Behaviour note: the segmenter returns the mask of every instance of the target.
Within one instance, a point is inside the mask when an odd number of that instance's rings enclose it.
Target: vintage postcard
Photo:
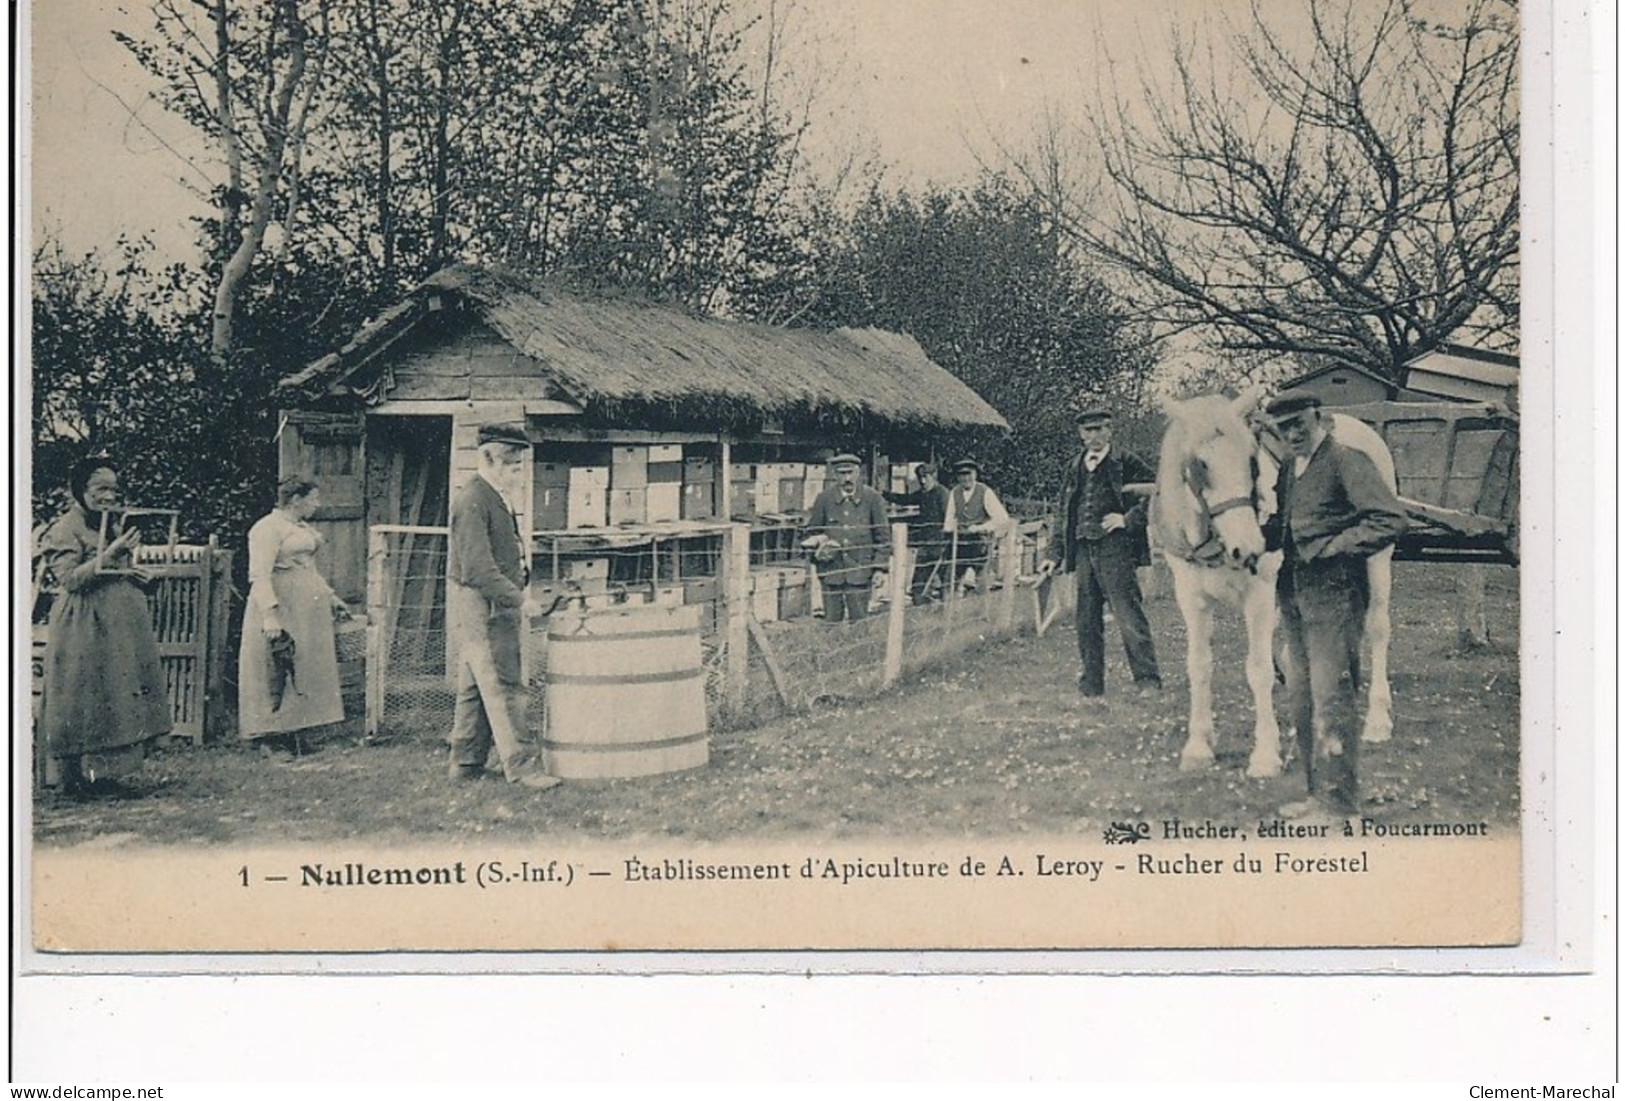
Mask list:
[[[28,600],[18,599],[14,759],[27,968],[162,967],[174,959],[404,952],[431,969],[467,952],[569,968],[580,953],[946,951],[1040,951],[1046,968],[1090,967],[1076,949],[1387,949],[1509,949],[1554,943],[1553,775],[1589,775],[1589,656],[1561,677],[1558,623],[1585,604],[1551,533],[1593,523],[1589,496],[1552,499],[1559,412],[1588,394],[1590,365],[1554,322],[1552,245],[1520,243],[1556,209],[1550,173],[1524,180],[1528,132],[1550,128],[1550,93],[1523,87],[1531,28],[1511,3],[1297,1],[1031,4],[622,0],[583,6],[509,0],[61,0],[24,5],[26,388]]]

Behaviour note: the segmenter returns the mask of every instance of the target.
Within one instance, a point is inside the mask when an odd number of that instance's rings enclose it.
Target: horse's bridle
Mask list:
[[[1201,460],[1194,458],[1184,466],[1183,479],[1201,511],[1201,521],[1207,536],[1203,541],[1190,549],[1189,560],[1208,567],[1222,567],[1230,565],[1231,561],[1219,532],[1213,522],[1218,516],[1238,508],[1249,507],[1257,511],[1260,504],[1259,477],[1259,464],[1256,452],[1250,458],[1252,490],[1250,495],[1227,498],[1216,503],[1209,503],[1196,469]],[[1250,570],[1257,563],[1240,563]]]

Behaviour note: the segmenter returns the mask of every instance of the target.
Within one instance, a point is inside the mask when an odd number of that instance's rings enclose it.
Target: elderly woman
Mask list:
[[[60,592],[52,606],[40,714],[40,733],[64,793],[76,796],[119,793],[119,778],[139,769],[147,743],[170,732],[172,724],[164,677],[146,599],[137,584],[148,576],[133,564],[133,553],[141,538],[136,528],[125,529],[117,516],[109,517],[105,546],[101,534],[103,514],[119,505],[118,474],[106,459],[88,459],[76,464],[70,474],[70,491],[75,503],[43,532],[37,550],[47,578]]]
[[[334,619],[348,617],[348,609],[317,571],[313,559],[323,540],[308,521],[320,505],[320,492],[314,481],[292,476],[279,483],[277,507],[249,531],[249,591],[244,618],[239,659],[239,726],[242,736],[279,752],[298,752],[299,732],[343,721],[344,716],[335,648]]]

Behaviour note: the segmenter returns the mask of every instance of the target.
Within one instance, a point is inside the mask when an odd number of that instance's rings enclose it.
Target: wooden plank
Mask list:
[[[732,474],[731,441],[725,437],[719,440],[719,459],[716,469],[714,485],[714,493],[716,501],[716,514],[725,521],[732,517],[732,492],[731,488]]]
[[[1504,431],[1497,443],[1490,460],[1478,498],[1472,511],[1506,520],[1512,513],[1518,489],[1518,437],[1516,432]]]
[[[1015,620],[1015,603],[1021,553],[1020,542],[1016,523],[1013,519],[1006,527],[995,533],[989,547],[999,547],[1000,577],[1002,588],[995,607],[995,621],[998,628],[1007,633],[1013,631]]]
[[[547,431],[549,441],[638,444],[665,443],[716,443],[718,438],[715,433],[658,430],[650,429],[622,429],[590,428],[565,425],[556,427],[549,425]]]
[[[207,725],[209,676],[211,664],[211,609],[214,597],[215,578],[211,553],[207,551],[198,566],[197,606],[194,610],[195,618],[193,625],[197,664],[197,674],[193,688],[196,725],[192,733],[193,745],[203,744]]]
[[[906,609],[908,601],[907,567],[908,563],[908,531],[907,524],[891,524],[891,563],[888,576],[889,605],[885,655],[883,667],[882,686],[889,687],[897,681],[901,673]]]
[[[449,353],[445,348],[431,351],[418,350],[405,354],[391,365],[397,378],[405,375],[465,378],[471,375],[466,355]]]
[[[1498,521],[1469,512],[1441,507],[1401,496],[1399,500],[1409,515],[1413,518],[1444,529],[1448,532],[1472,538],[1504,532],[1505,526]]]
[[[782,703],[787,707],[792,706],[786,678],[775,651],[754,615],[746,614],[746,624],[749,638],[755,642],[768,670],[771,681]]]
[[[545,378],[547,369],[538,361],[506,345],[503,350],[482,347],[473,350],[466,361],[469,374],[476,379],[483,377],[497,377],[535,379]]]
[[[207,696],[204,718],[206,735],[217,739],[225,735],[228,708],[224,690],[227,653],[231,645],[229,630],[233,589],[231,584],[233,553],[218,549],[215,539],[210,537],[210,569],[217,576],[212,588],[209,615],[210,656],[205,689]]]
[[[474,408],[469,398],[455,399],[398,399],[393,393],[390,398],[371,408],[368,415],[379,416],[457,416],[470,414]],[[521,415],[538,416],[579,416],[583,411],[582,407],[565,399],[555,398],[526,398],[519,401]]]
[[[443,526],[435,526],[392,524],[374,524],[370,530],[374,533],[432,535],[446,536],[449,530]]]
[[[466,376],[450,377],[427,375],[399,374],[395,375],[395,385],[388,391],[390,402],[457,399],[469,400],[470,396],[470,381]]]
[[[511,401],[545,400],[551,397],[553,387],[548,379],[541,377],[518,377],[510,375],[484,376],[475,375],[467,380],[471,400],[478,401],[494,400]],[[522,407],[516,411],[522,417],[524,412]]]
[[[750,608],[750,527],[744,524],[730,525],[724,536],[723,573],[720,587],[726,619],[725,630],[727,657],[725,692],[729,706],[737,713],[742,713],[747,697],[748,655],[748,627]]]
[[[385,627],[386,607],[384,573],[387,549],[387,536],[375,528],[369,538],[367,581],[366,675],[364,733],[368,739],[377,738],[384,718],[386,659],[388,640]]]
[[[461,423],[471,423],[477,426],[490,423],[507,423],[524,420],[525,414],[525,400],[517,398],[497,397],[472,400],[454,415],[454,427]]]

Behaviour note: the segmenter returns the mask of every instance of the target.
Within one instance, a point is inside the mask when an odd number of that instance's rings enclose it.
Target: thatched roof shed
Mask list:
[[[431,380],[413,379],[410,361],[383,353],[424,324],[481,325],[512,350],[500,376],[527,381],[539,391],[522,395],[574,404],[587,422],[674,425],[740,430],[769,421],[806,428],[934,433],[963,428],[1008,429],[1005,419],[965,384],[934,363],[909,336],[874,329],[821,331],[704,319],[672,306],[633,299],[583,295],[506,270],[459,263],[432,276],[355,335],[346,346],[280,382],[285,402],[296,404],[364,401],[370,404],[411,397],[472,401],[500,397],[475,367],[460,378],[438,369]]]

